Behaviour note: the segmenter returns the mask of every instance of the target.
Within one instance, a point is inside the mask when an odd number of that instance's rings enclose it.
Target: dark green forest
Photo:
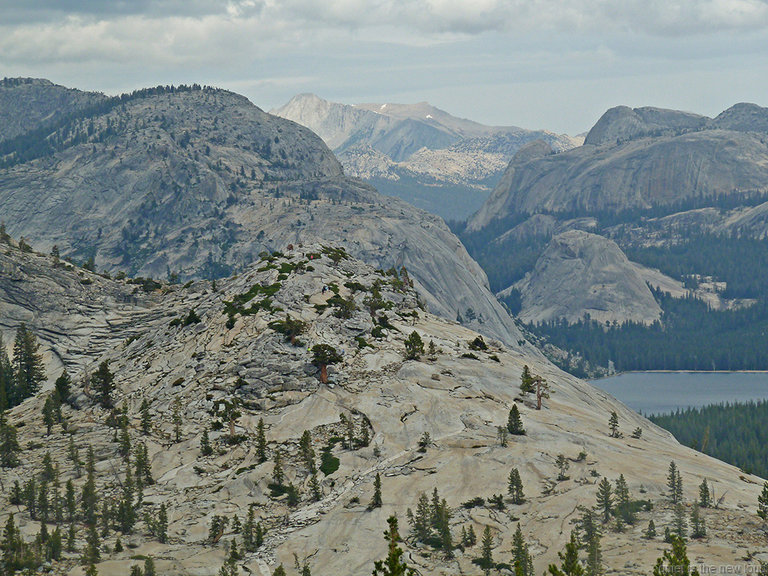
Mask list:
[[[563,320],[528,326],[531,331],[558,347],[578,355],[593,365],[606,366],[612,360],[617,371],[664,369],[669,370],[756,370],[768,367],[768,305],[764,299],[749,308],[714,312],[702,301],[691,297],[679,299],[655,290],[654,295],[664,310],[661,321],[648,326],[633,321],[607,326],[589,318],[570,324]]]
[[[764,478],[768,476],[768,427],[764,426],[768,418],[768,401],[715,405],[699,408],[691,408],[670,414],[651,416],[650,420],[672,433],[680,443],[737,466],[746,472],[755,474]]]

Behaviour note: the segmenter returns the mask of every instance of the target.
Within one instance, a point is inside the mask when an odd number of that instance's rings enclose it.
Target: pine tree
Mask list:
[[[517,405],[513,403],[512,407],[509,412],[507,428],[510,434],[517,435],[524,435],[525,431]]]
[[[706,479],[705,478],[699,486],[699,505],[703,508],[709,508],[712,504],[712,499],[709,487]],[[768,491],[767,494],[768,497]]]
[[[15,467],[19,465],[19,461],[18,454],[21,449],[18,440],[16,427],[8,422],[5,411],[0,411],[0,467],[7,468]]]
[[[508,487],[508,492],[512,500],[513,504],[518,505],[524,503],[523,485],[520,474],[517,468],[513,468],[509,474]]]
[[[680,538],[685,539],[687,535],[687,527],[688,529],[685,507],[681,501],[674,505],[674,534]]]
[[[398,531],[398,524],[396,516],[391,516],[388,520],[389,529],[385,533],[385,537],[388,543],[389,552],[387,558],[383,560],[376,561],[374,565],[373,576],[415,576],[416,571],[408,566],[402,559],[403,551],[398,545],[400,538]]]
[[[674,504],[676,504],[682,500],[682,483],[679,471],[674,461],[671,461],[668,469],[667,484],[670,501]]]
[[[529,367],[526,365],[524,365],[521,375],[521,380],[520,389],[523,394],[530,393],[534,391],[533,380]]]
[[[628,485],[622,473],[615,482],[615,492],[616,500],[615,513],[622,523],[633,525],[636,521],[636,514],[631,503],[631,497]]]
[[[418,332],[413,331],[405,341],[405,358],[408,360],[418,360],[424,353],[424,344]]]
[[[649,539],[649,540],[655,538],[657,534],[655,524],[653,520],[651,519],[645,532],[644,533],[644,538]]]
[[[98,401],[102,407],[108,409],[113,407],[113,401],[112,396],[114,389],[114,375],[109,368],[109,362],[105,360],[101,362],[97,370],[91,377],[91,383],[96,393]]]
[[[587,556],[585,568],[585,576],[597,576],[602,573],[601,529],[594,512],[588,508],[580,507],[582,514],[577,523],[580,534],[580,539],[587,552]]]
[[[704,518],[701,517],[700,508],[697,502],[695,503],[692,510],[690,523],[691,525],[691,538],[698,539],[704,538],[706,535],[706,527]]]
[[[83,520],[86,525],[91,526],[95,526],[96,522],[96,511],[97,497],[95,485],[95,463],[94,459],[93,448],[89,446],[86,468],[87,478],[82,490],[81,503],[83,514]]]
[[[151,415],[149,411],[149,403],[145,397],[141,402],[140,411],[141,427],[143,435],[149,435],[151,431],[152,424]]]
[[[57,394],[58,398],[61,403],[68,403],[70,398],[72,381],[65,368],[56,380],[54,385],[55,387],[55,393]]]
[[[282,454],[280,448],[277,448],[274,452],[274,464],[272,476],[273,480],[273,484],[277,486],[282,486],[284,479],[284,473],[282,467]]]
[[[11,408],[11,400],[15,393],[15,389],[13,369],[10,361],[2,335],[0,335],[0,413]]]
[[[690,562],[687,556],[686,548],[684,540],[678,536],[671,536],[672,549],[665,552],[662,557],[658,559],[654,568],[653,576],[667,576],[671,574],[682,576],[700,576],[697,569],[690,570]]]
[[[414,535],[417,541],[426,542],[432,536],[431,517],[430,502],[426,494],[421,493],[419,497],[415,514],[408,510],[409,521]]]
[[[369,509],[378,508],[382,506],[382,502],[381,479],[380,475],[377,471],[374,481],[374,493],[371,501],[369,505]]]
[[[322,493],[319,481],[316,474],[313,474],[309,481],[309,487],[312,501],[316,502],[322,500]]]
[[[602,513],[603,523],[607,523],[610,519],[613,509],[613,497],[611,483],[605,476],[598,485],[597,500],[597,507]]]
[[[313,359],[313,364],[320,368],[320,379],[321,383],[327,383],[327,366],[343,361],[341,355],[331,346],[327,344],[318,344],[312,347]]]
[[[568,460],[563,454],[559,454],[556,459],[556,465],[558,469],[558,473],[557,480],[562,481],[568,480],[567,471],[571,465]]]
[[[46,435],[48,436],[52,433],[52,428],[55,422],[55,409],[52,397],[51,395],[48,395],[44,403],[42,410],[43,418],[43,422],[46,428]]]
[[[263,418],[260,418],[257,426],[256,443],[256,453],[259,463],[266,462],[268,458],[267,455],[267,445],[266,441],[265,428]]]
[[[761,493],[758,497],[758,502],[757,513],[760,518],[764,521],[768,519],[768,482],[765,482]]]
[[[204,456],[208,456],[213,453],[213,449],[211,446],[207,429],[204,429],[203,432],[200,445],[201,453]]]
[[[166,543],[167,541],[168,518],[165,503],[161,503],[160,509],[159,510],[155,529],[157,538],[160,543]]]
[[[482,549],[481,558],[482,566],[485,576],[489,575],[492,568],[495,566],[492,553],[494,541],[490,526],[486,525],[483,534],[481,542]]]
[[[550,390],[549,385],[545,379],[538,375],[533,377],[533,384],[536,394],[536,410],[541,410],[542,406],[542,399],[550,399]]]
[[[527,543],[526,544],[519,522],[513,536],[512,545],[512,557],[515,573],[524,576],[533,576],[533,567],[532,560]]]
[[[10,399],[10,404],[15,405],[35,394],[46,379],[42,358],[39,352],[39,345],[33,333],[22,323],[17,330],[13,350],[13,359],[12,363],[15,379],[15,386],[14,393]]]
[[[575,533],[573,530],[570,535],[570,541],[566,545],[564,552],[559,552],[558,555],[562,563],[560,568],[553,564],[549,564],[548,571],[553,576],[584,576],[584,569],[579,561],[578,556],[579,544]]]
[[[619,423],[617,411],[613,411],[610,416],[609,420],[609,424],[610,436],[614,438],[619,438],[619,433],[618,429]]]
[[[312,475],[316,473],[315,453],[312,444],[312,440],[311,433],[307,430],[305,430],[302,435],[299,445],[299,449],[300,455],[307,469],[308,474]]]

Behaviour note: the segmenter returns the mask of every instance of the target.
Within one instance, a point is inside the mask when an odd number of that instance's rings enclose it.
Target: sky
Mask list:
[[[616,105],[669,107],[713,116],[735,103],[746,101],[768,106],[768,0],[134,0],[0,0],[0,76],[42,77],[65,86],[114,94],[160,84],[199,83],[237,91],[265,110],[282,105],[298,93],[311,92],[329,100],[346,103],[426,101],[455,115],[494,125],[510,125],[575,134],[588,130],[606,109]]]

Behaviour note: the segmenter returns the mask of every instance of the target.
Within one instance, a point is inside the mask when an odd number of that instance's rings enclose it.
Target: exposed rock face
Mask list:
[[[660,318],[661,310],[641,275],[614,242],[600,236],[579,230],[572,230],[554,236],[530,274],[516,285],[522,295],[522,310],[519,316],[523,321],[536,323],[564,318],[570,322],[575,322],[587,315],[600,323],[629,320],[637,322],[650,323]]]
[[[520,147],[533,140],[542,139],[559,151],[581,144],[580,139],[543,131],[534,131],[513,127],[492,127],[455,117],[424,102],[410,105],[396,104],[360,104],[352,106],[329,102],[310,94],[301,94],[272,113],[310,127],[338,154],[347,174],[367,180],[377,185],[384,193],[402,198],[419,207],[447,218],[463,219],[479,207],[513,155]]]
[[[566,213],[612,211],[672,204],[694,198],[704,198],[741,192],[765,192],[768,175],[768,138],[763,130],[768,116],[764,110],[750,105],[739,105],[725,112],[716,121],[689,114],[655,109],[616,108],[608,111],[590,132],[583,146],[559,154],[513,159],[504,177],[492,194],[487,206],[470,220],[469,230],[481,230],[492,221],[512,214],[545,211]],[[743,131],[751,125],[753,132]]]
[[[245,518],[250,504],[267,531],[264,544],[236,563],[255,576],[270,576],[280,563],[307,562],[313,573],[349,576],[371,572],[373,561],[387,556],[382,533],[389,515],[399,516],[406,561],[424,574],[475,573],[479,546],[458,550],[452,559],[414,542],[405,518],[420,496],[437,488],[452,510],[450,526],[455,542],[465,527],[481,535],[486,525],[492,529],[494,561],[510,563],[512,536],[519,522],[531,549],[536,574],[558,559],[579,506],[593,507],[599,476],[625,477],[634,496],[653,501],[653,511],[640,513],[639,522],[620,534],[606,529],[601,543],[606,571],[645,575],[661,554],[659,538],[648,541],[639,536],[652,517],[659,528],[672,523],[672,506],[667,502],[666,467],[674,459],[683,479],[687,502],[698,498],[697,486],[705,477],[717,495],[728,495],[717,509],[704,509],[709,539],[688,542],[688,556],[718,565],[739,564],[748,550],[752,558],[764,558],[768,550],[754,511],[763,481],[678,444],[667,434],[599,390],[564,373],[542,360],[490,342],[487,352],[468,348],[478,334],[416,309],[416,294],[360,262],[342,257],[336,264],[315,245],[252,265],[236,278],[219,281],[216,292],[208,282],[165,288],[144,303],[151,314],[131,326],[117,324],[109,330],[115,346],[92,351],[91,367],[106,359],[116,377],[115,403],[126,408],[130,441],[146,443],[155,484],[146,485],[134,533],[121,536],[125,551],[113,553],[117,532],[110,530],[97,569],[102,576],[124,575],[142,556],[154,557],[158,574],[207,576],[217,574],[226,557],[226,546],[235,538],[242,553],[242,537],[229,526],[217,544],[208,539],[213,515]],[[40,473],[46,451],[60,468],[61,483],[72,480],[79,495],[86,478],[77,476],[67,453],[71,437],[83,456],[90,444],[96,456],[96,483],[101,502],[122,495],[126,467],[106,421],[108,413],[85,394],[78,374],[74,388],[79,410],[64,407],[67,430],[56,424],[48,437],[40,415],[44,397],[31,398],[9,413],[24,447],[19,468],[0,468],[0,479],[6,488]],[[366,429],[370,445],[332,448],[341,465],[327,476],[319,472],[320,500],[311,501],[310,478],[298,448],[303,429],[311,432],[315,452],[347,431],[339,415],[351,420],[356,438]],[[60,269],[46,270],[49,259],[5,248],[4,266],[13,266],[19,285],[35,286],[38,273],[73,288],[75,307],[81,299],[79,274]],[[300,490],[300,503],[291,508],[284,497],[270,497],[273,463],[257,461],[255,435],[258,420],[264,419],[270,456],[280,448],[286,481]],[[511,468],[520,470],[526,502],[495,511],[490,505],[464,508],[462,502],[505,492]],[[517,384],[524,363],[548,380],[554,393],[539,412],[530,397],[520,397]],[[269,304],[229,322],[224,305],[256,286],[270,287]],[[330,368],[330,385],[319,384],[307,345],[326,343],[343,352],[341,361]],[[232,398],[241,401],[235,432],[244,436],[237,444],[227,443],[228,427],[216,429],[215,405]],[[31,520],[25,506],[10,506],[8,489],[0,491],[0,524],[11,511],[29,542],[39,530],[39,522]],[[307,323],[302,346],[294,347],[268,325],[289,315]],[[513,437],[506,448],[499,445],[496,427],[505,425],[512,403],[519,407],[527,435]],[[71,305],[67,288],[48,304],[30,297],[26,306],[35,319],[57,311],[64,316]],[[376,282],[387,307],[381,311],[391,326],[377,339],[367,303]],[[405,361],[404,338],[414,331],[437,348],[435,355]],[[157,517],[161,503],[169,510],[168,543],[161,544],[149,534],[144,518]],[[357,308],[346,318],[336,317],[332,291],[322,291],[330,285]],[[80,553],[66,553],[53,572],[81,574]],[[367,510],[376,473],[382,478],[383,507]],[[141,433],[139,407],[147,398],[152,422],[148,434]],[[569,457],[568,480],[555,482],[557,455]],[[623,438],[609,437],[606,420],[615,410]],[[182,418],[179,441],[175,440],[171,414],[177,401]],[[170,325],[192,308],[202,321],[186,325]],[[214,452],[204,456],[199,447],[204,429],[208,431]],[[128,284],[93,280],[102,290],[129,290]],[[82,550],[87,530],[78,521],[75,545]],[[423,453],[419,440],[426,431],[432,440]],[[644,430],[640,440],[629,435],[637,426]]]
[[[382,197],[366,184],[344,177],[340,164],[317,136],[297,124],[262,112],[244,97],[217,89],[147,92],[119,102],[111,108],[65,127],[69,138],[59,151],[0,171],[0,198],[3,219],[13,237],[23,236],[37,249],[46,253],[56,243],[63,254],[80,261],[94,256],[98,270],[125,270],[132,275],[162,277],[175,272],[182,279],[222,276],[242,269],[263,251],[282,249],[292,242],[344,242],[352,253],[381,268],[406,265],[430,309],[451,319],[462,316],[486,333],[512,344],[522,339],[512,320],[488,290],[485,275],[442,221],[396,199]]]

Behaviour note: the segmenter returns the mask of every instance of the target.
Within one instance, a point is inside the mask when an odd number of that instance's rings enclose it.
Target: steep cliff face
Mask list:
[[[558,559],[582,506],[593,508],[600,476],[616,480],[622,473],[633,496],[651,504],[638,507],[638,521],[618,533],[605,525],[601,545],[605,572],[646,575],[667,545],[641,536],[651,519],[661,532],[673,523],[674,506],[668,501],[667,466],[673,460],[683,481],[685,502],[695,501],[703,478],[722,500],[716,508],[703,509],[708,538],[688,542],[688,557],[722,566],[764,558],[768,551],[755,510],[762,480],[678,444],[670,435],[595,388],[557,370],[543,359],[490,343],[485,351],[472,346],[479,334],[418,309],[416,294],[398,280],[317,244],[267,257],[232,278],[181,286],[164,286],[141,303],[149,313],[130,324],[108,325],[105,334],[114,344],[105,349],[82,340],[68,345],[66,336],[51,333],[50,345],[64,350],[64,359],[81,358],[91,372],[105,360],[114,374],[116,415],[100,406],[82,371],[73,372],[72,403],[61,410],[67,427],[55,422],[47,435],[41,412],[48,389],[11,410],[7,421],[19,426],[19,467],[0,469],[0,523],[6,525],[11,512],[24,540],[32,542],[42,523],[26,503],[10,504],[11,486],[42,478],[45,458],[58,467],[61,486],[70,481],[79,495],[87,480],[70,456],[72,442],[84,459],[91,447],[94,455],[94,483],[100,505],[127,501],[137,515],[130,531],[100,519],[101,558],[95,562],[100,575],[121,576],[151,556],[159,574],[207,576],[217,574],[236,544],[235,569],[259,576],[270,576],[279,565],[307,564],[314,574],[360,575],[388,553],[382,534],[390,515],[399,517],[405,560],[424,574],[476,573],[480,543],[454,548],[451,558],[420,542],[405,520],[422,495],[437,492],[451,510],[446,522],[455,546],[464,531],[491,531],[494,562],[511,564],[513,536],[518,525],[528,543],[536,574]],[[134,285],[93,277],[84,288],[80,271],[51,267],[51,259],[2,245],[2,266],[12,268],[19,287],[51,282],[62,287],[51,301],[39,301],[31,292],[26,305],[36,332],[43,320],[81,306],[84,289],[121,294]],[[81,574],[88,530],[78,513],[73,524],[75,549],[50,565],[53,573]],[[552,394],[540,410],[517,386],[524,365],[550,383]],[[308,346],[331,345],[340,356],[328,369],[329,382],[321,383]],[[120,454],[126,438],[133,450],[146,447],[151,483],[127,472],[137,461]],[[505,426],[513,403],[519,410],[527,435],[510,437],[506,446],[499,443],[498,428]],[[414,332],[435,349],[415,359],[405,359],[405,339]],[[263,542],[245,547],[246,521],[249,507],[265,532]],[[294,346],[278,330],[287,317],[304,322],[300,346]],[[511,469],[517,469],[524,487],[524,503],[514,504],[506,495]],[[615,410],[623,437],[610,437],[606,420]],[[264,423],[267,461],[260,461],[256,430]],[[235,402],[239,408],[230,428],[221,407]],[[376,476],[381,479],[382,507],[371,506]],[[567,477],[556,481],[558,456],[568,459]],[[168,518],[165,542],[157,535],[162,506]],[[282,477],[275,485],[275,455],[280,453]],[[320,469],[322,451],[339,461]],[[121,442],[113,441],[115,417],[119,417]],[[488,499],[500,493],[502,509]],[[199,321],[183,321],[193,309]],[[291,503],[285,493],[291,487],[297,491]],[[382,305],[371,314],[370,298]],[[202,450],[204,433],[212,450]],[[0,290],[0,308],[9,302]],[[212,528],[226,516],[226,526]]]
[[[29,151],[10,150],[4,158],[12,165],[0,171],[0,203],[8,231],[15,237],[23,236],[37,249],[47,253],[55,243],[63,254],[81,262],[93,256],[98,269],[163,278],[174,272],[181,279],[222,276],[242,269],[264,250],[282,250],[290,243],[321,241],[347,244],[350,251],[385,269],[406,265],[430,309],[451,319],[472,317],[475,326],[511,344],[522,339],[510,318],[489,292],[484,274],[443,222],[398,200],[379,196],[371,186],[344,176],[341,165],[317,135],[294,123],[265,113],[241,96],[218,89],[154,89],[116,100],[107,108],[55,128],[52,140],[58,145],[26,161],[14,161]]]

